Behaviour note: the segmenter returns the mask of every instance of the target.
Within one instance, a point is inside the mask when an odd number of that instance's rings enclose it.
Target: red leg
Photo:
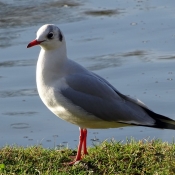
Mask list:
[[[87,129],[84,129],[83,131],[84,135],[83,146],[83,153],[84,155],[88,154],[87,149]]]
[[[77,153],[76,157],[74,161],[69,163],[69,165],[72,165],[77,161],[81,160],[81,153],[82,147],[84,140],[84,132],[82,128],[79,128],[80,131],[79,142]],[[86,134],[87,136],[87,133]]]

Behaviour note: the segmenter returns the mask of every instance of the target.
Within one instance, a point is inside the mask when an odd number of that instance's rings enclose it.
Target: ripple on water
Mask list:
[[[29,116],[37,114],[37,112],[5,112],[7,113],[3,113],[3,115],[14,116]]]
[[[14,123],[10,125],[13,129],[25,129],[30,128],[30,125],[26,123]]]
[[[7,98],[11,97],[24,96],[34,96],[38,95],[38,93],[36,89],[22,89],[18,90],[14,90],[4,91],[0,91],[0,98]]]
[[[80,3],[68,0],[56,1],[45,1],[43,0],[42,3],[39,1],[34,1],[28,0],[30,1],[26,1],[10,2],[12,3],[6,2],[1,2],[0,5],[0,16],[1,16],[0,20],[1,28],[16,27],[22,26],[26,26],[45,23],[45,21],[49,21],[51,22],[56,19],[58,20],[58,16],[59,16],[59,20],[72,20],[77,19],[82,17],[80,16],[74,15],[71,13],[73,8],[76,7],[74,12],[78,11],[77,7],[81,5]],[[68,14],[67,11],[71,11]]]
[[[36,65],[36,61],[34,58],[33,60],[31,59],[29,60],[12,60],[8,61],[0,62],[0,67],[10,67],[23,66],[21,67],[27,66],[31,66]]]
[[[0,48],[3,48],[8,47],[13,45],[12,40],[16,39],[16,38],[20,37],[19,33],[20,33],[21,28],[31,26],[42,24],[47,22],[45,21],[49,21],[49,23],[55,23],[59,22],[59,23],[67,21],[68,22],[77,21],[81,20],[85,18],[78,12],[81,11],[77,8],[83,4],[74,1],[66,0],[57,1],[53,0],[47,1],[48,0],[36,1],[29,0],[27,1],[16,0],[14,1],[8,1],[0,2]]]
[[[115,9],[103,9],[101,10],[90,10],[83,12],[87,15],[98,16],[110,16],[117,15],[123,12],[119,11],[121,10]]]

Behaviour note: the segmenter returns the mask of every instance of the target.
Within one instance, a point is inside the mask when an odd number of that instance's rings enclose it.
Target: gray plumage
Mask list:
[[[46,106],[56,115],[62,119],[77,125],[82,128],[104,128],[117,127],[131,125],[136,125],[160,128],[175,129],[175,121],[167,117],[157,114],[150,110],[147,106],[137,99],[133,99],[124,95],[114,88],[111,84],[101,77],[89,71],[73,61],[67,58],[65,38],[58,27],[54,25],[44,25],[37,31],[37,39],[27,46],[30,47],[39,43],[42,49],[40,53],[37,65],[37,84],[39,95]],[[52,32],[54,36],[47,37],[50,32]]]

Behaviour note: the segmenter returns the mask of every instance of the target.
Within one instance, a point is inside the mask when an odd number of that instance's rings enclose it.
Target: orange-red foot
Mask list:
[[[87,155],[88,154],[87,149],[86,143],[87,133],[87,129],[78,128],[80,129],[79,143],[76,157],[73,162],[68,163],[68,165],[73,165],[77,163],[82,159],[81,154],[82,146],[83,148],[83,155]]]

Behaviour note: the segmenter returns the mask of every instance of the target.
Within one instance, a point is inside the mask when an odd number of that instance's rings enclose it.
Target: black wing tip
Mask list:
[[[146,108],[144,108],[142,107],[148,115],[154,119],[155,120],[155,124],[153,126],[149,126],[151,127],[163,129],[171,129],[175,130],[175,120],[172,119],[168,117],[164,116],[160,114],[158,114]]]

